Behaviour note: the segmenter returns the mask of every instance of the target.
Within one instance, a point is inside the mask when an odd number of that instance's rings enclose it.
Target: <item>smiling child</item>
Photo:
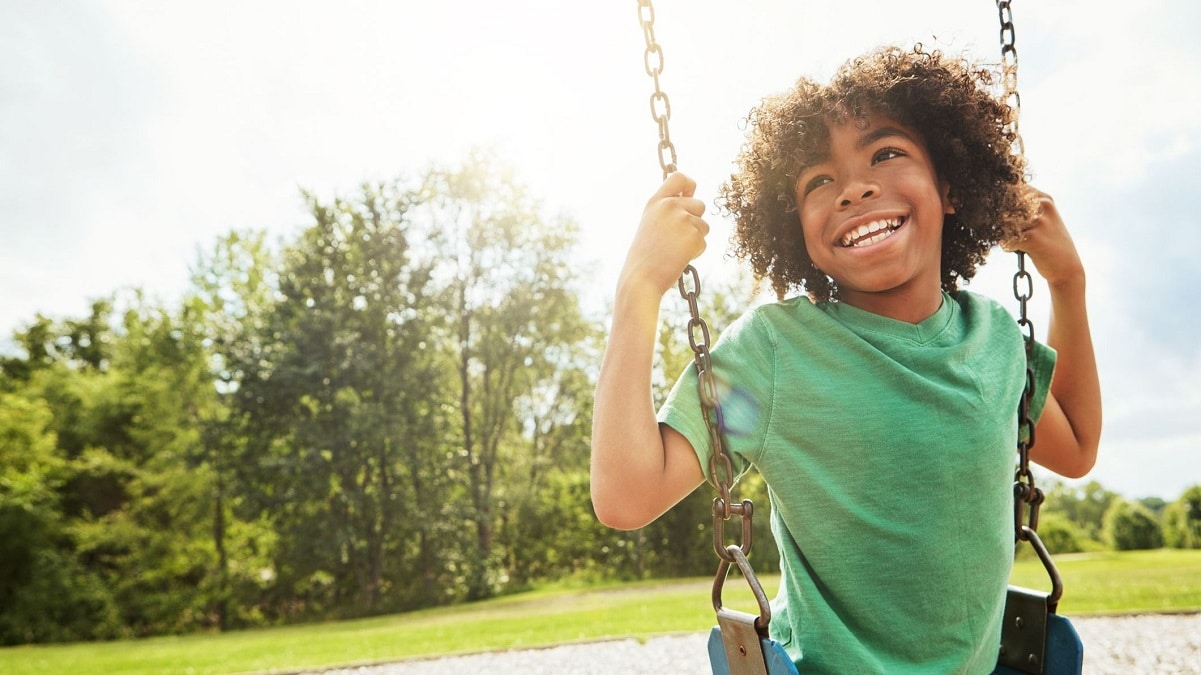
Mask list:
[[[1001,304],[961,289],[993,246],[1009,241],[1027,252],[1050,288],[1052,315],[1046,345],[1036,344],[1030,359],[1036,377],[1030,415],[1037,421],[1032,460],[1063,475],[1082,476],[1095,463],[1101,425],[1100,393],[1086,310],[1084,268],[1053,200],[1024,183],[1024,159],[1011,153],[1010,110],[992,94],[990,72],[934,53],[888,48],[851,61],[825,86],[803,79],[789,92],[763,101],[752,115],[738,171],[723,188],[720,205],[735,219],[734,250],[782,299],[751,309],[724,332],[712,352],[713,371],[759,404],[758,416],[725,435],[737,470],[758,469],[770,489],[772,529],[781,553],[782,578],[770,629],[804,673],[990,673],[995,664],[1013,545],[1012,479],[1018,403],[1025,385],[1026,356],[1021,332]],[[712,450],[698,399],[695,368],[688,368],[657,415],[651,400],[651,367],[660,298],[704,247],[708,227],[691,178],[673,173],[650,198],[619,278],[612,327],[598,383],[593,424],[592,497],[599,520],[615,528],[638,528],[652,521],[701,484]]]

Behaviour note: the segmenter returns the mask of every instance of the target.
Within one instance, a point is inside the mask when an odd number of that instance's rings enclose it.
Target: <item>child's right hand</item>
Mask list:
[[[646,205],[639,228],[629,249],[620,279],[621,284],[643,285],[661,295],[676,284],[685,267],[706,249],[705,237],[711,229],[703,218],[705,206],[702,201],[693,197],[697,183],[678,171],[668,176]]]

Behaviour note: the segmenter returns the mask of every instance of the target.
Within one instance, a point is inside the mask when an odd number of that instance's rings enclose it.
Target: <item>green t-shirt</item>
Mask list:
[[[948,293],[936,314],[914,326],[839,303],[812,303],[804,297],[756,307],[727,328],[711,352],[723,406],[727,442],[738,472],[754,464],[769,488],[772,529],[781,552],[781,589],[773,604],[772,634],[807,673],[990,673],[996,662],[1005,592],[1013,554],[1012,486],[1017,434],[1016,412],[1026,377],[1021,331],[1004,307],[977,294]],[[659,412],[659,419],[688,438],[705,468],[711,452],[697,394],[695,369],[688,367]],[[1041,414],[1055,361],[1054,351],[1037,344],[1033,360],[1036,384],[1031,417]]]

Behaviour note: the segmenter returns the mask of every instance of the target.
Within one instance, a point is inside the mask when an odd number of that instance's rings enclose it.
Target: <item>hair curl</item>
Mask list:
[[[955,214],[945,216],[942,239],[941,277],[944,290],[956,290],[960,280],[969,281],[994,245],[1012,236],[1033,214],[1033,204],[1022,188],[1025,181],[1025,159],[1011,151],[1016,137],[1012,128],[1014,112],[990,90],[995,80],[992,71],[961,59],[944,58],[939,52],[925,52],[920,44],[909,50],[888,46],[845,63],[826,87],[802,77],[790,91],[765,99],[748,117],[747,141],[737,159],[738,170],[722,188],[717,205],[735,219],[732,239],[735,255],[749,262],[757,279],[768,278],[780,298],[793,288],[804,289],[815,302],[839,297],[836,283],[814,265],[806,248],[796,205],[796,181],[805,168],[823,160],[829,145],[828,123],[864,122],[875,113],[919,132],[927,147],[939,179],[947,181]]]

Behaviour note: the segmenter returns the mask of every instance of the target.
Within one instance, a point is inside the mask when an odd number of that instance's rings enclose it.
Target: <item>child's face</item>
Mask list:
[[[878,313],[895,314],[888,309],[915,303],[926,305],[941,299],[941,239],[944,214],[952,213],[946,182],[939,180],[925,144],[917,132],[883,116],[872,115],[864,128],[853,119],[839,125],[828,121],[829,155],[825,160],[802,171],[795,190],[807,252],[817,267],[837,282],[841,301]]]

